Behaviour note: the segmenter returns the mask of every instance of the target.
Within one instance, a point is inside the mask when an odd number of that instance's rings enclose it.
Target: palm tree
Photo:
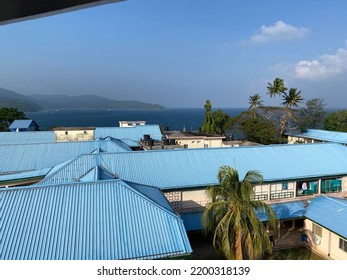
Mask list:
[[[250,106],[249,109],[252,110],[257,109],[255,108],[259,107],[263,105],[263,100],[262,102],[261,97],[259,94],[255,94],[249,97],[249,102]]]
[[[304,98],[302,98],[301,94],[301,90],[297,91],[297,88],[290,88],[288,93],[284,93],[282,96],[283,100],[282,105],[284,105],[284,111],[282,116],[280,120],[280,132],[282,136],[285,131],[288,126],[288,124],[290,119],[293,119],[293,114],[292,107],[298,107],[298,104],[303,102]]]
[[[202,223],[204,228],[207,233],[213,233],[213,246],[218,249],[221,249],[227,259],[260,259],[266,251],[272,254],[272,248],[266,228],[257,216],[257,210],[267,214],[269,226],[275,231],[277,230],[277,224],[276,215],[271,207],[267,204],[263,202],[253,200],[254,197],[253,184],[262,182],[262,175],[256,171],[248,171],[242,181],[240,181],[238,171],[234,168],[225,165],[220,167],[218,174],[219,186],[210,187],[207,192],[210,196],[211,200],[203,214],[202,219]]]
[[[297,91],[297,88],[290,88],[288,93],[284,93],[283,96],[283,100],[282,105],[283,105],[288,108],[293,107],[298,107],[298,103],[302,103],[304,99],[301,95],[301,90]]]
[[[274,107],[275,105],[275,96],[278,95],[284,94],[287,89],[288,88],[284,87],[284,83],[283,79],[277,78],[276,77],[273,83],[274,84],[268,83],[267,90],[268,88],[268,90],[267,94],[271,97],[269,98],[274,98]]]

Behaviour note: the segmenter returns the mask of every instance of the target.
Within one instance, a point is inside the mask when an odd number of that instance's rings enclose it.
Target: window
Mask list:
[[[346,253],[347,251],[347,241],[341,238],[339,240],[339,248],[345,251]]]
[[[288,190],[288,182],[283,182],[282,185],[282,190]]]
[[[314,223],[312,225],[312,233],[317,236],[321,238],[322,236],[322,227],[321,227],[318,225]]]

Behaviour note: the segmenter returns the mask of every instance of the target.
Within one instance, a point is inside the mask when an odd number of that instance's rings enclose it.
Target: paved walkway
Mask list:
[[[275,240],[274,249],[280,249],[292,247],[300,245],[304,245],[304,243],[301,238],[302,238],[302,234],[303,232],[302,228],[293,228],[285,225],[281,225],[279,237]]]

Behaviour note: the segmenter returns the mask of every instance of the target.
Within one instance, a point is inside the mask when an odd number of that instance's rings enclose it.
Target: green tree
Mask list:
[[[297,91],[297,88],[290,88],[288,93],[283,93],[283,100],[282,105],[283,105],[288,108],[294,107],[298,107],[299,103],[302,103],[304,99],[301,95],[301,90]]]
[[[259,107],[263,105],[263,100],[262,102],[261,97],[259,94],[255,94],[249,97],[249,101],[250,107],[249,105],[249,110],[254,110]]]
[[[207,192],[210,196],[211,200],[203,214],[202,219],[202,223],[204,228],[207,233],[213,233],[213,243],[214,247],[221,250],[227,259],[235,259],[239,260],[246,259],[260,259],[266,253],[272,253],[272,248],[266,228],[257,215],[257,210],[267,214],[269,227],[275,231],[277,228],[277,219],[272,207],[263,202],[253,200],[254,196],[253,185],[261,183],[263,178],[259,172],[255,171],[248,171],[240,182],[238,171],[234,168],[225,165],[220,167],[218,174],[219,186],[212,187],[208,188]]]
[[[297,88],[290,88],[288,92],[289,93],[283,93],[282,97],[283,99],[282,105],[284,106],[283,114],[282,115],[280,119],[280,132],[282,136],[284,133],[288,128],[290,120],[294,122],[296,121],[293,109],[291,108],[295,107],[299,107],[299,103],[302,103],[304,99],[301,95],[301,91],[299,90],[298,92]]]
[[[316,128],[321,128],[323,127],[323,123],[326,115],[325,108],[326,104],[324,103],[324,99],[317,98],[313,98],[306,101],[306,107],[299,110],[297,116],[297,124],[298,128],[300,131],[304,131],[309,128],[313,129]]]
[[[243,112],[239,118],[238,123],[239,128],[242,132],[247,140],[261,144],[267,145],[270,144],[278,144],[284,141],[281,137],[280,129],[273,120],[270,120],[260,114],[256,114],[255,117],[252,112]]]
[[[220,109],[216,111],[212,112],[212,106],[210,100],[206,100],[206,102],[204,106],[205,110],[205,116],[201,129],[204,132],[209,133],[222,134],[225,132],[229,118],[230,118],[229,115]]]
[[[273,106],[275,106],[275,99],[276,95],[279,95],[284,94],[287,89],[284,85],[284,83],[283,79],[279,78],[275,78],[275,79],[272,84],[270,83],[268,83],[267,90],[268,90],[267,94],[271,97],[269,98],[274,98],[274,102]]]
[[[8,131],[9,127],[14,120],[19,119],[27,119],[24,113],[20,111],[19,111],[15,108],[1,107],[0,110],[0,131]]]
[[[324,129],[332,131],[336,131],[347,132],[347,110],[339,110],[328,115],[324,122]]]
[[[213,112],[212,117],[211,133],[222,134],[225,132],[226,128],[226,126],[230,117],[229,116],[229,115],[220,109],[216,110],[218,111]]]
[[[212,111],[212,106],[210,100],[206,100],[206,102],[204,106],[205,110],[205,115],[201,130],[204,132],[209,133],[211,133],[212,129],[213,116]]]

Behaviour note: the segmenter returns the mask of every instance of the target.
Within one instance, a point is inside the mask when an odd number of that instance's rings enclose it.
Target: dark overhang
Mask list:
[[[31,19],[72,11],[95,6],[111,3],[120,2],[126,0],[0,0],[0,25]]]

